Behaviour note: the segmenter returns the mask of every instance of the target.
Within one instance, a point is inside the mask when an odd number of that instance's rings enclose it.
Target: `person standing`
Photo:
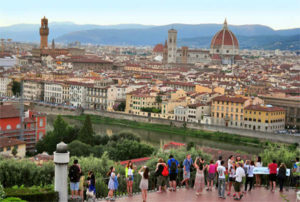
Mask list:
[[[217,161],[216,162],[216,168],[221,165],[222,157],[223,156],[219,156]],[[216,186],[216,190],[218,187],[218,175],[216,175],[216,185],[215,183]]]
[[[278,180],[280,188],[280,192],[283,192],[283,187],[286,177],[286,167],[284,163],[281,163],[280,168],[279,166],[278,176]]]
[[[108,195],[106,199],[107,200],[113,200],[111,201],[115,200],[114,196],[114,192],[116,189],[116,178],[120,177],[119,176],[119,173],[117,176],[115,173],[115,169],[112,165],[112,167],[110,167],[110,171],[108,172],[107,176],[109,176],[109,180],[108,187],[109,190]]]
[[[236,195],[234,199],[237,200],[241,200],[243,196],[241,193],[241,189],[242,181],[243,177],[245,177],[245,172],[243,168],[242,167],[243,164],[241,163],[237,163],[236,165],[237,169],[236,167],[235,182],[234,187],[235,191],[235,195]]]
[[[254,161],[250,161],[250,165],[249,163],[249,159],[248,161],[247,159],[246,164],[245,166],[247,171],[246,176],[245,188],[245,192],[247,191],[248,183],[249,185],[249,192],[251,191],[253,186],[253,182],[254,174],[253,175],[254,167]]]
[[[84,185],[85,177],[83,172],[82,171],[81,169],[80,174],[79,189],[80,196],[82,200],[83,202],[84,200]]]
[[[165,175],[163,173],[164,169],[168,169],[164,167],[166,167],[166,165],[163,160],[164,159],[160,158],[157,163],[155,172],[157,177],[158,189],[158,191],[156,192],[160,193],[162,192],[162,188],[163,186],[165,191],[166,190],[167,180],[167,176],[163,176]]]
[[[95,176],[93,172],[94,171],[89,171],[88,174],[88,179],[87,177],[88,184],[87,195],[88,195],[94,199],[96,198],[96,193],[95,182],[96,184],[95,180]]]
[[[142,177],[140,184],[140,188],[142,192],[142,196],[143,202],[146,202],[147,198],[148,182],[149,177],[150,173],[149,172],[149,168],[145,166],[143,167],[141,167],[140,171],[139,169],[139,173]]]
[[[293,174],[295,178],[294,178],[296,183],[296,187],[295,191],[298,191],[299,183],[300,185],[300,166],[299,157],[297,157],[293,167]]]
[[[269,170],[269,179],[271,190],[271,192],[274,192],[276,187],[276,183],[277,169],[278,166],[275,159],[274,161],[273,159],[272,164],[271,162],[268,166]]]
[[[134,166],[132,162],[130,161],[129,160],[125,168],[125,175],[127,184],[127,188],[128,196],[132,196],[132,191],[134,176],[133,178],[134,170]]]
[[[204,172],[204,160],[199,158],[200,157],[197,157],[194,163],[194,167],[196,168],[196,176],[195,180],[194,187],[196,190],[196,194],[197,196],[201,194],[199,193],[202,193],[202,191],[205,185]]]
[[[208,168],[208,179],[207,177],[208,182],[208,186],[207,191],[212,191],[213,183],[215,178],[215,174],[217,169],[215,168],[217,168],[216,165],[213,160],[211,160],[209,165]]]
[[[186,158],[183,163],[183,179],[181,183],[182,184],[184,184],[185,182],[186,188],[189,188],[189,184],[190,174],[191,166],[193,166],[193,161],[190,154],[187,154]]]
[[[228,183],[229,181],[228,187],[228,191],[227,196],[230,196],[231,192],[231,189],[232,185],[235,181],[236,168],[235,163],[234,161],[230,162],[232,163],[230,168],[228,170],[228,174],[229,172],[228,177]]]
[[[169,179],[170,191],[176,191],[176,185],[177,187],[176,182],[178,173],[178,169],[179,163],[176,159],[174,159],[173,155],[170,155],[169,158],[168,162],[167,162],[169,170]]]
[[[259,167],[258,168],[263,166],[263,164],[260,156],[258,156],[256,162],[255,163],[255,167]],[[255,175],[256,179],[256,186],[261,186],[261,175],[257,174]]]
[[[224,162],[222,159],[221,162],[219,166],[217,167],[218,177],[218,196],[221,198],[225,199],[225,176],[226,168],[224,166]]]
[[[80,175],[80,168],[78,164],[78,160],[76,158],[73,162],[73,164],[70,168],[69,171],[70,185],[71,193],[71,197],[73,200],[74,196],[76,197],[80,196],[78,194],[79,187]]]

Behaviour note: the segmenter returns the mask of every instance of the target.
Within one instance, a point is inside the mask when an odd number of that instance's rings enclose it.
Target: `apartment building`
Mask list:
[[[48,103],[56,104],[60,104],[63,103],[63,85],[62,83],[54,82],[45,82],[44,87],[44,101]]]
[[[28,100],[39,101],[43,101],[44,99],[44,81],[40,80],[29,79],[25,79],[23,82],[23,95],[24,99]]]
[[[12,81],[12,79],[5,77],[0,77],[0,96],[7,96],[8,92],[8,86]]]

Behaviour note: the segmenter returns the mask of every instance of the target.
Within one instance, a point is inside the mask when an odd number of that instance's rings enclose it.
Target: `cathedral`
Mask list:
[[[203,63],[208,64],[208,63],[228,65],[237,63],[242,59],[239,55],[239,45],[238,41],[236,37],[228,28],[226,18],[222,29],[215,34],[211,41],[210,50],[190,49],[186,46],[180,47],[182,48],[177,48],[177,30],[173,29],[168,30],[168,39],[166,40],[162,51],[163,61],[165,64],[168,63],[188,64]],[[153,49],[157,51],[157,46]],[[163,46],[160,43],[159,46]]]

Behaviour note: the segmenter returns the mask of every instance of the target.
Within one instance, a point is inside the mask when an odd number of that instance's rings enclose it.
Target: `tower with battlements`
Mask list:
[[[48,47],[48,38],[49,32],[48,23],[48,19],[44,17],[44,18],[41,19],[40,35],[40,48],[43,49]]]

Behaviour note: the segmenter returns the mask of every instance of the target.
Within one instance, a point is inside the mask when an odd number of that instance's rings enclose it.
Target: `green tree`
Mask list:
[[[18,152],[17,148],[15,146],[12,151],[13,156],[16,157],[16,156]]]
[[[12,88],[13,95],[20,95],[21,91],[21,83],[16,81],[13,81]]]
[[[88,115],[86,115],[84,123],[82,127],[79,132],[78,139],[79,140],[84,143],[91,145],[94,145],[94,133],[90,116]]]
[[[158,103],[162,103],[162,97],[159,95],[158,94],[155,98],[156,102]]]
[[[195,148],[195,143],[193,142],[188,142],[187,147],[187,151],[191,150],[191,148]]]
[[[117,110],[120,111],[125,111],[126,103],[127,102],[122,102],[118,105]]]

